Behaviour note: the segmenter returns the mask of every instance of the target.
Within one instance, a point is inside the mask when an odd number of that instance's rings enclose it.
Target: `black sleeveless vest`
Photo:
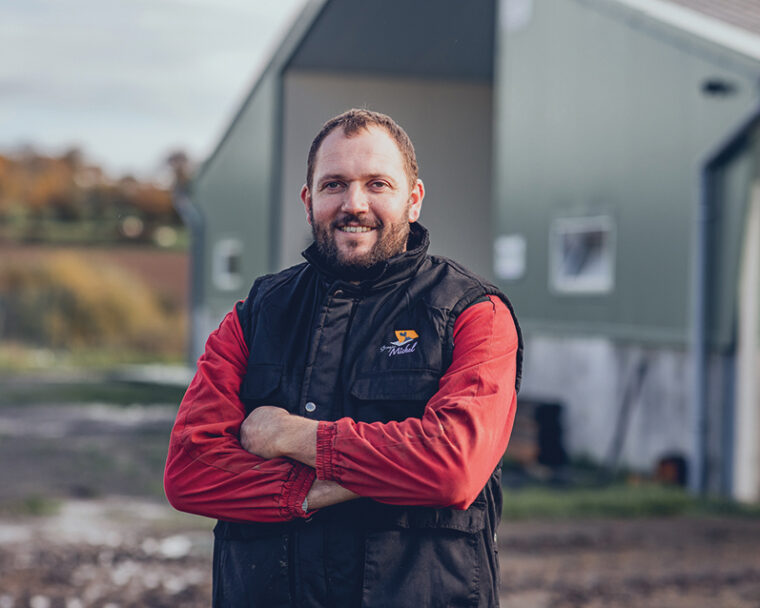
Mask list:
[[[408,251],[369,270],[359,281],[349,282],[338,277],[322,261],[313,244],[304,254],[308,262],[258,279],[237,311],[251,353],[239,394],[249,411],[260,405],[274,405],[316,420],[336,420],[347,415],[357,421],[386,422],[420,416],[452,359],[454,321],[465,308],[494,294],[502,298],[514,316],[511,304],[497,288],[448,259],[426,255],[429,240],[425,229],[413,223]],[[215,530],[214,605],[220,606],[498,606],[498,566],[494,536],[501,513],[500,471],[498,467],[476,500],[466,511],[447,508],[389,506],[365,498],[323,509],[307,520],[271,524],[219,522]],[[515,319],[519,338],[516,385],[519,390],[523,342]],[[411,332],[404,341],[396,332]]]

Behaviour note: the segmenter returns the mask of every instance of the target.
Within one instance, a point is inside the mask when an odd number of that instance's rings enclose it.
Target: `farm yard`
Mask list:
[[[5,389],[0,399],[0,520],[0,608],[29,608],[209,606],[212,521],[174,512],[162,496],[161,477],[168,434],[182,389],[77,379],[72,375],[68,380],[21,375],[0,380]],[[621,518],[531,517],[507,504],[499,538],[503,605],[516,608],[567,607],[757,607],[760,603],[760,518],[751,516],[689,515]],[[507,492],[507,502],[522,502],[521,491]]]
[[[348,164],[310,142],[330,115],[356,106],[390,113],[409,132],[419,158],[390,130],[404,159],[405,184],[417,191],[406,211],[427,192],[421,221],[430,231],[431,253],[452,258],[508,294],[523,330],[525,355],[518,412],[503,468],[504,506],[498,537],[501,605],[511,608],[760,608],[760,106],[760,3],[743,0],[598,0],[441,2],[306,0],[211,3],[83,3],[1,3],[3,39],[14,58],[0,69],[0,108],[14,120],[0,121],[0,608],[201,608],[212,604],[213,520],[174,511],[164,496],[162,478],[171,427],[203,342],[257,277],[301,261],[299,253],[322,230],[340,228],[345,201],[365,203],[367,224],[345,244],[373,241],[378,255],[398,198],[374,166],[375,153]],[[347,166],[371,166],[370,196],[352,197],[340,186],[341,207],[312,208],[325,199],[311,183],[313,169],[335,161],[339,186]],[[300,370],[282,360],[258,360],[268,345],[297,344],[257,315],[239,327],[265,327],[266,340],[251,339],[251,364],[267,364],[266,386],[299,381]],[[449,330],[459,305],[439,307],[409,283],[406,311],[382,323],[415,321]],[[427,341],[422,362],[387,366],[414,389],[416,372],[438,370],[436,347]],[[351,302],[346,344],[359,324],[364,294]],[[477,426],[469,449],[501,430]],[[473,367],[462,373],[485,388],[490,379]],[[350,390],[344,356],[336,385]],[[309,150],[309,189],[302,190],[305,157]],[[308,305],[293,327],[308,325]],[[378,291],[382,311],[396,308]],[[411,183],[418,168],[426,188]],[[315,398],[304,375],[304,397]],[[481,469],[476,455],[465,468]]]

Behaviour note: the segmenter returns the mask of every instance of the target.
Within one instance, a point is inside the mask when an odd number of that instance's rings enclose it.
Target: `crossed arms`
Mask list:
[[[481,490],[505,450],[513,422],[516,404],[514,385],[517,335],[510,313],[497,297],[488,302],[477,303],[460,314],[454,326],[454,360],[440,381],[438,392],[429,400],[422,417],[384,423],[365,423],[346,418],[333,422],[307,420],[273,407],[259,407],[247,418],[238,391],[246,369],[248,351],[236,313],[232,311],[209,338],[197,372],[183,400],[172,433],[164,480],[167,498],[177,509],[229,521],[285,521],[307,515],[302,506],[307,496],[310,509],[361,496],[390,504],[467,507]]]
[[[240,440],[242,447],[252,454],[268,459],[287,457],[312,467],[316,467],[318,425],[317,421],[289,414],[285,409],[269,406],[262,406],[253,410],[243,422],[240,432]],[[335,481],[315,479],[306,497],[309,511],[357,498],[359,495],[341,486]]]

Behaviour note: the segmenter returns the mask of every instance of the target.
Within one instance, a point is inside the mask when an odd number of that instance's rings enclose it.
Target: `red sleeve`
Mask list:
[[[515,373],[518,338],[512,315],[498,297],[467,308],[457,319],[454,328],[454,347],[452,363],[440,381],[438,390],[428,403],[422,418],[410,418],[401,422],[361,423],[345,417],[335,422],[319,422],[316,465],[318,478],[333,480],[360,495],[389,504],[468,507],[483,488],[507,447],[516,409]]]
[[[226,316],[217,330],[210,335],[196,373],[182,401],[171,436],[164,478],[165,492],[170,503],[179,510],[230,521],[257,521],[264,522],[283,521],[306,516],[301,506],[315,478],[315,471],[310,467],[285,458],[266,460],[245,451],[239,443],[239,430],[246,414],[238,392],[247,366],[248,351],[237,314],[234,310]]]

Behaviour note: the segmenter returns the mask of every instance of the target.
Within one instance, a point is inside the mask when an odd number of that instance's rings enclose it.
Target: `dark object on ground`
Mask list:
[[[655,473],[655,479],[660,482],[685,487],[688,480],[688,464],[685,457],[680,454],[666,454],[658,461]]]
[[[537,464],[554,469],[566,465],[568,460],[564,445],[564,432],[562,419],[563,413],[563,406],[559,403],[525,399],[519,399],[516,417],[510,444],[507,453],[508,460],[515,462],[524,467],[529,468]]]
[[[540,403],[536,406],[534,415],[537,424],[538,434],[538,463],[550,467],[559,467],[567,464],[567,456],[564,446],[562,417],[563,407],[560,403]]]

